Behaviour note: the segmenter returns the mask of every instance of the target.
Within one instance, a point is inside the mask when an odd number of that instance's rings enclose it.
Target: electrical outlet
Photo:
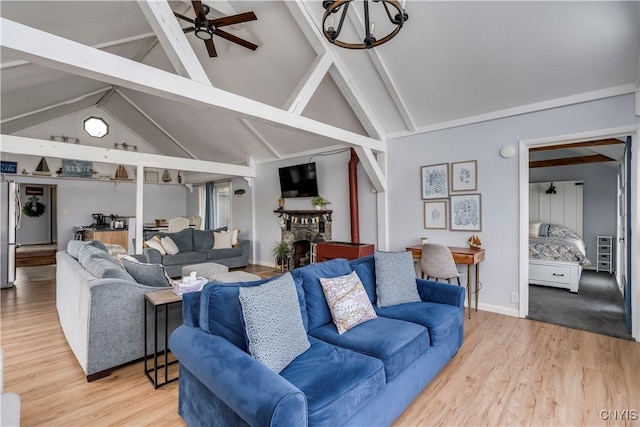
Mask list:
[[[511,292],[510,294],[510,298],[512,303],[518,303],[519,301],[519,296],[517,292]]]
[[[69,209],[64,209],[63,212],[64,215],[69,215],[70,213]]]

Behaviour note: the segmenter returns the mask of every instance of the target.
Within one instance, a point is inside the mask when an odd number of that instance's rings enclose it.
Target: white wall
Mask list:
[[[479,304],[485,309],[517,315],[518,305],[510,302],[510,292],[518,292],[518,155],[508,159],[500,158],[498,151],[504,145],[516,146],[519,140],[530,139],[612,127],[637,124],[639,119],[634,116],[634,95],[627,95],[559,108],[398,139],[389,142],[389,207],[390,250],[402,250],[405,246],[417,243],[419,237],[426,234],[432,241],[454,246],[466,246],[466,240],[472,234],[478,234],[486,251],[486,258],[480,266],[482,287]],[[424,230],[423,225],[423,201],[420,196],[420,166],[478,159],[478,190],[482,195],[482,231],[477,233],[442,230]]]

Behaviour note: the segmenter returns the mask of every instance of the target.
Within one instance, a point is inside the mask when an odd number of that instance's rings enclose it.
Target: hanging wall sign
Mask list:
[[[27,186],[25,189],[25,194],[28,195],[42,196],[44,195],[44,191],[43,187],[33,187]]]

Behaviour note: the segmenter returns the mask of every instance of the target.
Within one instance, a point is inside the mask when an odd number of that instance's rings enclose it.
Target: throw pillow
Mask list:
[[[529,237],[534,237],[534,238],[539,236],[539,230],[541,223],[530,223],[529,226]]]
[[[341,334],[354,327],[365,322],[377,318],[376,314],[359,277],[355,271],[347,275],[331,278],[319,278],[321,285],[332,315],[333,321],[337,328],[338,333]]]
[[[81,248],[84,244],[86,242],[79,240],[70,240],[68,243],[67,247],[67,251],[69,255],[73,257],[74,259],[78,260],[80,247]]]
[[[232,242],[233,232],[228,232],[222,231],[224,232],[214,232],[214,245],[212,249],[225,249],[232,248]]]
[[[296,288],[290,272],[284,275],[258,286],[239,288],[239,296],[248,344],[249,353],[256,359],[277,373],[281,372],[291,361],[311,347],[303,323]]]
[[[375,250],[374,255],[375,262],[377,307],[383,307],[412,302],[417,302],[421,301],[418,293],[416,281],[416,275],[413,258],[411,252],[384,252]]]
[[[238,235],[241,230],[238,228],[235,229],[231,231],[232,235],[232,239],[231,243],[233,247],[235,247],[239,246],[238,239]]]
[[[142,263],[130,256],[124,256],[122,259],[122,263],[125,269],[138,283],[150,286],[159,287],[167,287],[172,286],[173,282],[166,274],[162,264],[150,264]]]
[[[108,253],[115,259],[120,266],[124,268],[122,264],[121,258],[124,256],[128,255],[128,251],[123,247],[120,245],[116,244],[112,244],[106,243],[105,245],[107,248]]]
[[[151,248],[155,249],[159,251],[162,256],[166,255],[166,251],[162,245],[160,238],[158,235],[157,235],[152,238],[146,241],[145,242],[146,245]]]
[[[161,240],[161,244],[164,249],[168,255],[174,255],[178,253],[179,253],[179,249],[175,243],[169,236],[165,236],[160,239]]]

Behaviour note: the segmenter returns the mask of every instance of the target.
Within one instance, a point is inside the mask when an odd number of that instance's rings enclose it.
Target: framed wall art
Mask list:
[[[469,161],[451,163],[451,192],[473,191],[477,191],[477,160],[473,160]]]
[[[433,199],[439,199],[448,197],[449,193],[448,174],[448,164],[444,164],[430,165],[421,167],[421,174],[422,196],[422,200]]]
[[[145,171],[144,173],[145,183],[158,183],[159,181],[159,173],[156,171]]]
[[[424,229],[447,229],[447,200],[436,200],[424,202]]]
[[[481,194],[465,194],[463,195],[452,195],[450,199],[450,209],[451,213],[450,228],[453,231],[481,231]]]
[[[93,166],[91,161],[82,161],[78,160],[62,159],[62,177],[92,177],[93,170]]]
[[[17,162],[13,161],[0,161],[0,173],[5,173],[16,174],[17,172]]]

